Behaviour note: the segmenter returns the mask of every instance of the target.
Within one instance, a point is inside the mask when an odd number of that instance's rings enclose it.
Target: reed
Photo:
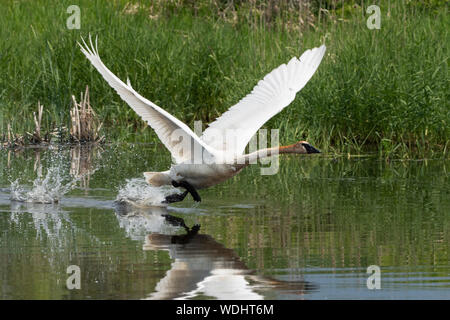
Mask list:
[[[50,135],[48,131],[44,136],[41,129],[42,123],[43,110],[44,106],[40,104],[39,100],[38,102],[37,113],[33,111],[33,118],[35,127],[33,133],[27,132],[28,138],[29,143],[34,144],[49,143],[50,141]]]
[[[70,111],[71,125],[70,132],[70,140],[79,143],[89,142],[93,142],[98,143],[104,141],[104,136],[99,135],[103,124],[99,120],[97,115],[94,111],[90,104],[89,91],[88,85],[86,88],[84,95],[81,93],[80,101],[81,102],[77,103],[75,96],[72,95],[72,101],[73,103],[72,108]]]

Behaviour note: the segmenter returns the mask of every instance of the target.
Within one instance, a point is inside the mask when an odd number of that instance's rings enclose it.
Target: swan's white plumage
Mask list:
[[[152,102],[141,96],[132,88],[129,80],[127,78],[127,85],[123,82],[110,71],[103,63],[100,58],[97,50],[97,46],[93,46],[92,41],[90,41],[90,48],[83,40],[84,46],[79,44],[84,55],[89,59],[92,64],[108,83],[112,87],[114,88],[119,95],[137,114],[153,128],[161,141],[171,153],[176,163],[181,163],[192,158],[192,156],[189,152],[179,153],[179,139],[173,139],[173,135],[178,137],[182,135],[184,139],[190,139],[191,144],[198,144],[202,151],[213,154],[214,150],[205,144],[188,126]]]
[[[157,173],[153,172],[147,173],[147,182],[152,183],[152,179],[156,179],[159,183],[168,184],[172,181],[179,181],[184,180],[197,189],[205,188],[219,183],[239,173],[242,167],[234,167],[234,162],[242,156],[246,146],[252,137],[263,124],[287,106],[294,100],[296,93],[302,89],[316,71],[325,53],[325,45],[304,52],[300,58],[292,58],[287,64],[283,64],[268,74],[253,88],[252,92],[209,125],[201,137],[197,136],[188,126],[152,102],[138,94],[132,87],[128,79],[126,84],[117,77],[104,65],[99,56],[97,46],[94,47],[90,37],[90,47],[83,41],[84,46],[80,44],[81,50],[107,82],[136,113],[153,128],[161,141],[171,153],[175,163],[168,171]],[[234,130],[234,139],[227,139],[227,134]],[[187,149],[182,147],[186,142],[192,147]],[[202,162],[198,164],[197,159],[199,154]]]
[[[246,146],[252,137],[263,124],[290,104],[294,99],[297,92],[301,90],[310,79],[317,69],[324,55],[326,48],[324,44],[320,47],[305,51],[299,59],[294,57],[287,64],[283,64],[268,74],[253,88],[252,92],[245,97],[214,121],[209,126],[204,132],[201,139],[213,148],[237,155],[243,154]],[[235,129],[239,136],[233,144],[227,146],[225,136],[228,129]],[[223,139],[217,139],[221,135]]]

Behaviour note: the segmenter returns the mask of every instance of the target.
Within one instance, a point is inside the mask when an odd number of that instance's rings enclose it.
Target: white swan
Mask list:
[[[99,56],[96,42],[95,49],[90,37],[90,47],[83,41],[84,46],[80,44],[81,50],[107,82],[134,111],[153,128],[161,141],[171,153],[174,162],[169,171],[159,172],[148,172],[144,173],[147,182],[156,186],[167,185],[171,184],[176,187],[184,187],[187,191],[182,194],[169,196],[167,202],[182,201],[189,191],[196,201],[201,201],[196,190],[215,185],[239,173],[243,168],[257,159],[283,153],[294,153],[303,154],[320,152],[304,140],[291,145],[265,149],[244,155],[245,148],[252,137],[263,124],[286,107],[294,100],[296,93],[302,89],[316,71],[324,55],[326,49],[325,45],[305,51],[300,58],[293,57],[287,64],[283,64],[266,75],[254,88],[250,93],[209,125],[200,138],[185,124],[152,102],[143,97],[134,90],[128,79],[126,84],[117,77],[104,65]],[[231,131],[233,138],[229,138]]]

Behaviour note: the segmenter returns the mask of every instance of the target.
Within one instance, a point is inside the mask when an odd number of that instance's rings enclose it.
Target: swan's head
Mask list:
[[[292,145],[292,149],[293,153],[306,154],[321,153],[318,149],[314,148],[311,144],[306,141],[300,141]]]

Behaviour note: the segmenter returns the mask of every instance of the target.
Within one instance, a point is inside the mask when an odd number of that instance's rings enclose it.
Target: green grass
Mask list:
[[[100,54],[105,64],[122,79],[129,77],[134,88],[143,95],[190,125],[197,119],[207,124],[249,92],[259,79],[274,68],[307,49],[326,42],[327,54],[318,71],[289,107],[266,124],[266,128],[279,128],[282,144],[305,139],[327,152],[352,153],[378,152],[382,157],[447,157],[450,132],[450,119],[448,63],[450,18],[445,3],[424,1],[422,6],[408,2],[378,1],[382,14],[381,30],[369,30],[366,26],[367,15],[363,7],[347,4],[343,6],[337,1],[322,1],[328,12],[318,10],[318,1],[312,1],[308,11],[281,1],[281,12],[263,3],[253,6],[246,2],[232,7],[225,1],[200,1],[196,7],[190,1],[155,3],[152,10],[148,5],[141,5],[132,14],[127,12],[127,1],[61,1],[56,4],[49,1],[7,1],[2,2],[0,20],[0,110],[0,138],[10,122],[14,132],[33,131],[33,113],[39,100],[45,107],[43,128],[68,125],[71,94],[78,96],[89,84],[92,104],[104,123],[104,129],[110,141],[157,141],[157,137],[115,93],[80,52],[76,42],[90,33],[98,36]],[[66,29],[67,7],[75,3],[81,8],[81,30]],[[299,24],[299,17],[303,18],[304,24]]]

